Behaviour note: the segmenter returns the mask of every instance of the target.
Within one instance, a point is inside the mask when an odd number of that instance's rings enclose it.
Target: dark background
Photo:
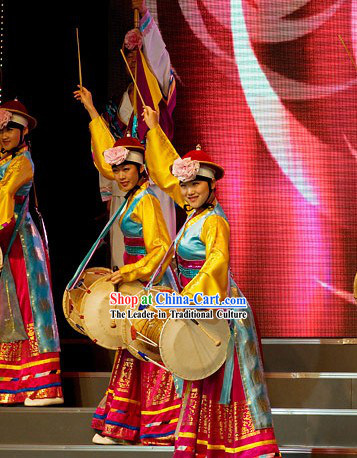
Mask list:
[[[77,267],[105,224],[105,207],[101,202],[98,187],[98,174],[91,161],[90,140],[88,125],[89,118],[82,105],[73,99],[72,93],[79,81],[75,29],[79,26],[83,80],[83,84],[92,91],[95,104],[100,111],[110,94],[122,92],[126,83],[119,52],[125,32],[133,26],[130,1],[65,1],[52,3],[6,0],[4,6],[5,28],[2,102],[16,97],[27,106],[30,114],[37,118],[38,126],[31,135],[32,153],[35,166],[35,178],[40,210],[44,218],[48,234],[55,304],[61,337],[81,337],[67,324],[62,312],[62,297],[64,289]],[[96,254],[91,265],[105,265],[108,258],[108,250],[104,245]]]

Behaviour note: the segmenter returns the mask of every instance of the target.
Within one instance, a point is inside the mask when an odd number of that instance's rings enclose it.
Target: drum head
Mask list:
[[[106,275],[113,273],[110,269],[102,267],[94,267],[85,270],[82,274],[81,278],[77,283],[77,287],[69,291],[65,290],[62,303],[65,317],[73,329],[82,334],[86,335],[84,330],[80,311],[81,309],[81,303],[83,298],[86,294],[86,292],[94,282]]]
[[[206,378],[215,372],[222,366],[225,361],[230,334],[229,324],[226,320],[214,318],[215,319],[197,320],[212,337],[221,341],[221,345],[217,346],[192,320],[168,319],[163,328],[160,338],[160,351],[163,362],[169,371],[183,379],[192,381]]]
[[[109,304],[109,296],[114,290],[114,285],[110,282],[106,281],[106,278],[100,278],[90,287],[90,294],[86,294],[82,301],[82,307],[81,312],[84,330],[86,334],[95,343],[107,349],[116,350],[120,347],[125,347],[121,333],[121,322],[125,320],[118,319],[112,320],[110,316],[110,310],[115,308],[121,311],[125,311],[125,305],[121,306],[113,306]],[[125,283],[119,287],[118,291],[125,295],[134,295],[143,288],[141,282],[132,282],[130,283]]]

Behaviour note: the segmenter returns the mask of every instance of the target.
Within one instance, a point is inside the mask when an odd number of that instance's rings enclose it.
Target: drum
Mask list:
[[[224,363],[226,359],[228,345],[230,337],[230,329],[227,321],[223,319],[214,318],[212,319],[187,320],[179,319],[170,319],[166,321],[162,329],[159,342],[161,358],[167,369],[175,375],[183,379],[192,381],[206,378],[218,370]],[[218,340],[221,345],[216,345]]]
[[[122,338],[129,351],[137,358],[144,361],[151,360],[158,363],[163,362],[167,369],[174,374],[186,380],[199,380],[207,377],[215,372],[222,366],[226,359],[228,344],[230,337],[230,331],[228,322],[217,318],[202,320],[171,319],[169,310],[165,310],[167,314],[167,319],[159,319],[156,315],[153,319],[141,318],[125,318],[122,322]],[[153,295],[153,304],[144,309],[157,313],[155,298],[158,292],[174,292],[168,287],[155,286],[150,291]],[[130,311],[134,314],[142,308],[139,304]],[[143,290],[137,294],[139,298],[150,292]],[[130,308],[128,305],[125,310],[127,315]]]
[[[101,277],[90,286],[90,293],[85,295],[82,300],[81,315],[83,328],[86,335],[95,343],[107,349],[116,350],[120,347],[126,347],[121,334],[121,323],[125,319],[111,319],[110,313],[110,309],[116,309],[120,311],[125,311],[126,305],[110,305],[109,296],[114,290],[114,285],[110,282],[108,282],[106,277]],[[125,283],[119,286],[118,291],[124,296],[132,296],[142,291],[143,285],[137,281]]]
[[[91,285],[99,279],[113,272],[110,269],[101,267],[94,267],[85,270],[75,288],[70,291],[65,290],[63,297],[63,308],[64,314],[69,324],[78,332],[86,336],[83,326],[81,312],[82,301],[84,297],[90,290]]]
[[[122,338],[129,352],[134,356],[143,361],[147,360],[140,354],[143,354],[157,362],[161,361],[159,345],[160,336],[163,325],[167,319],[159,319],[156,317],[152,319],[138,318],[133,318],[129,319],[128,317],[122,321],[121,330]],[[142,287],[140,292],[138,292],[139,304],[132,309],[128,306],[124,309],[127,315],[129,310],[133,313],[141,310],[140,301],[142,296],[151,293],[153,296],[153,304],[144,309],[148,311],[152,311],[157,314],[157,310],[155,306],[156,300],[155,302],[156,295],[160,292],[166,292],[170,293],[174,292],[171,288],[163,286],[153,286],[149,292]]]

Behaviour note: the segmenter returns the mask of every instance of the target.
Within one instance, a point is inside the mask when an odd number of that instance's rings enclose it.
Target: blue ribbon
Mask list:
[[[124,201],[108,222],[91,248],[77,269],[73,277],[67,285],[65,290],[69,291],[72,290],[78,281],[79,278],[83,272],[94,253],[100,244],[108,233],[111,227],[125,206],[127,202],[125,199]]]
[[[234,330],[230,329],[231,335],[228,346],[227,351],[227,358],[225,363],[225,367],[223,383],[219,403],[226,405],[230,403],[232,383],[233,379],[234,359],[234,340],[233,331]]]

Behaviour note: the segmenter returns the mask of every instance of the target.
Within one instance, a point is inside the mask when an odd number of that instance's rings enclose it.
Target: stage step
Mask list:
[[[113,458],[117,456],[120,458],[172,458],[173,452],[173,447],[154,447],[122,446],[94,446],[74,445],[70,446],[50,445],[42,445],[41,447],[34,445],[6,445],[0,445],[0,458],[46,458],[50,456],[52,458],[94,458],[98,457],[103,458]],[[290,458],[303,458],[312,456],[314,458],[326,457],[341,458],[350,457],[357,454],[357,449],[337,448],[313,449],[306,447],[281,447],[281,452],[283,457],[287,456]]]
[[[276,435],[278,443],[286,446],[301,445],[308,447],[355,447],[357,440],[357,409],[286,409],[272,408]]]
[[[266,372],[357,372],[357,339],[262,339],[264,362]],[[75,339],[61,339],[62,356],[61,360],[63,371],[70,372],[76,371],[89,372],[98,371],[102,372],[111,371],[115,352],[100,347],[85,337],[79,337]]]
[[[119,458],[172,458],[174,447],[168,447],[115,446],[81,445],[28,445],[13,445],[0,445],[0,458],[49,458],[63,458],[115,458],[116,455]]]
[[[288,373],[277,372],[273,373],[265,373],[272,407],[281,408],[304,408],[357,409],[357,373],[316,373],[296,372]],[[62,376],[66,406],[71,407],[96,407],[104,395],[109,383],[110,372],[65,372]]]
[[[277,408],[299,408],[322,409],[357,409],[357,373],[343,373],[337,372],[333,373],[325,372],[318,373],[314,372],[267,372],[266,378],[271,406]]]
[[[6,407],[0,407],[0,442],[6,442],[9,444],[15,444],[62,445],[81,445],[90,444],[93,436],[93,431],[90,426],[93,413],[93,408],[49,407],[36,408],[28,407]]]
[[[340,338],[342,339],[262,339],[264,362],[266,372],[357,372],[357,339]]]
[[[42,408],[8,407],[0,407],[0,421],[1,441],[10,444],[16,444],[49,445],[90,445],[93,434],[90,425],[93,409],[89,408],[68,408],[64,407]],[[308,447],[356,447],[357,415],[357,409],[273,409],[273,415],[277,440],[280,445],[293,447],[297,445]]]
[[[97,406],[104,395],[108,387],[111,373],[109,372],[64,372],[62,375],[62,380],[65,402],[65,406],[72,407],[90,407],[94,408]]]

